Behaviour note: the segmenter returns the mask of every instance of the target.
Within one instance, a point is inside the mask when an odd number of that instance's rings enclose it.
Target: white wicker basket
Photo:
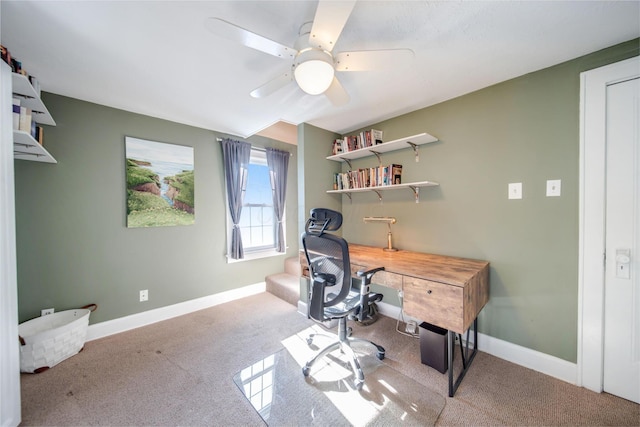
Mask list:
[[[58,312],[29,320],[19,325],[20,349],[20,362],[21,372],[38,373],[43,371],[78,353],[83,347],[85,342],[90,313],[96,309],[97,305],[93,304],[82,308]]]

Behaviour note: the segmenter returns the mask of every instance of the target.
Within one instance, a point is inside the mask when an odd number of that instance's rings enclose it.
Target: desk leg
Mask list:
[[[463,368],[454,383],[453,364],[453,356],[455,336],[455,332],[451,331],[448,331],[448,367],[449,389],[449,397],[453,397],[455,392],[465,375],[477,353],[478,337],[477,318],[473,322],[474,336],[473,350],[471,354],[468,353],[469,347],[469,331],[467,331],[466,349],[463,348],[462,337],[459,333],[461,355]]]

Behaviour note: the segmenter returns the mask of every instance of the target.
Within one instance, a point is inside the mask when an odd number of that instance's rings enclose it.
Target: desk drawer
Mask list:
[[[374,274],[371,280],[372,283],[392,288],[398,290],[402,289],[403,276],[398,274],[385,271],[379,271]],[[369,267],[351,264],[351,268],[353,277],[357,277],[357,271],[364,270],[368,268],[374,268],[378,266],[369,266]]]
[[[405,276],[403,284],[404,300],[404,311],[410,316],[418,319],[458,333],[463,333],[464,288],[457,286],[451,285]]]

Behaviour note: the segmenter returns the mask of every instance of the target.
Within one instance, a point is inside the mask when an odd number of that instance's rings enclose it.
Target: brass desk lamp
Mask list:
[[[388,226],[387,243],[387,247],[383,248],[384,251],[397,251],[397,249],[392,247],[392,241],[391,224],[396,224],[396,218],[392,217],[364,217],[363,219],[365,223],[379,222],[386,223]]]

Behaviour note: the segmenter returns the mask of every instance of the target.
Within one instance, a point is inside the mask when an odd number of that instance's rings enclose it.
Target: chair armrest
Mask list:
[[[314,279],[315,282],[320,283],[324,286],[332,286],[336,284],[336,276],[332,274],[324,273],[320,273],[322,274],[317,274]]]
[[[361,270],[356,273],[357,277],[364,277],[365,279],[365,283],[368,283],[373,275],[377,272],[380,271],[385,270],[385,267],[378,267],[373,269],[365,270]]]

